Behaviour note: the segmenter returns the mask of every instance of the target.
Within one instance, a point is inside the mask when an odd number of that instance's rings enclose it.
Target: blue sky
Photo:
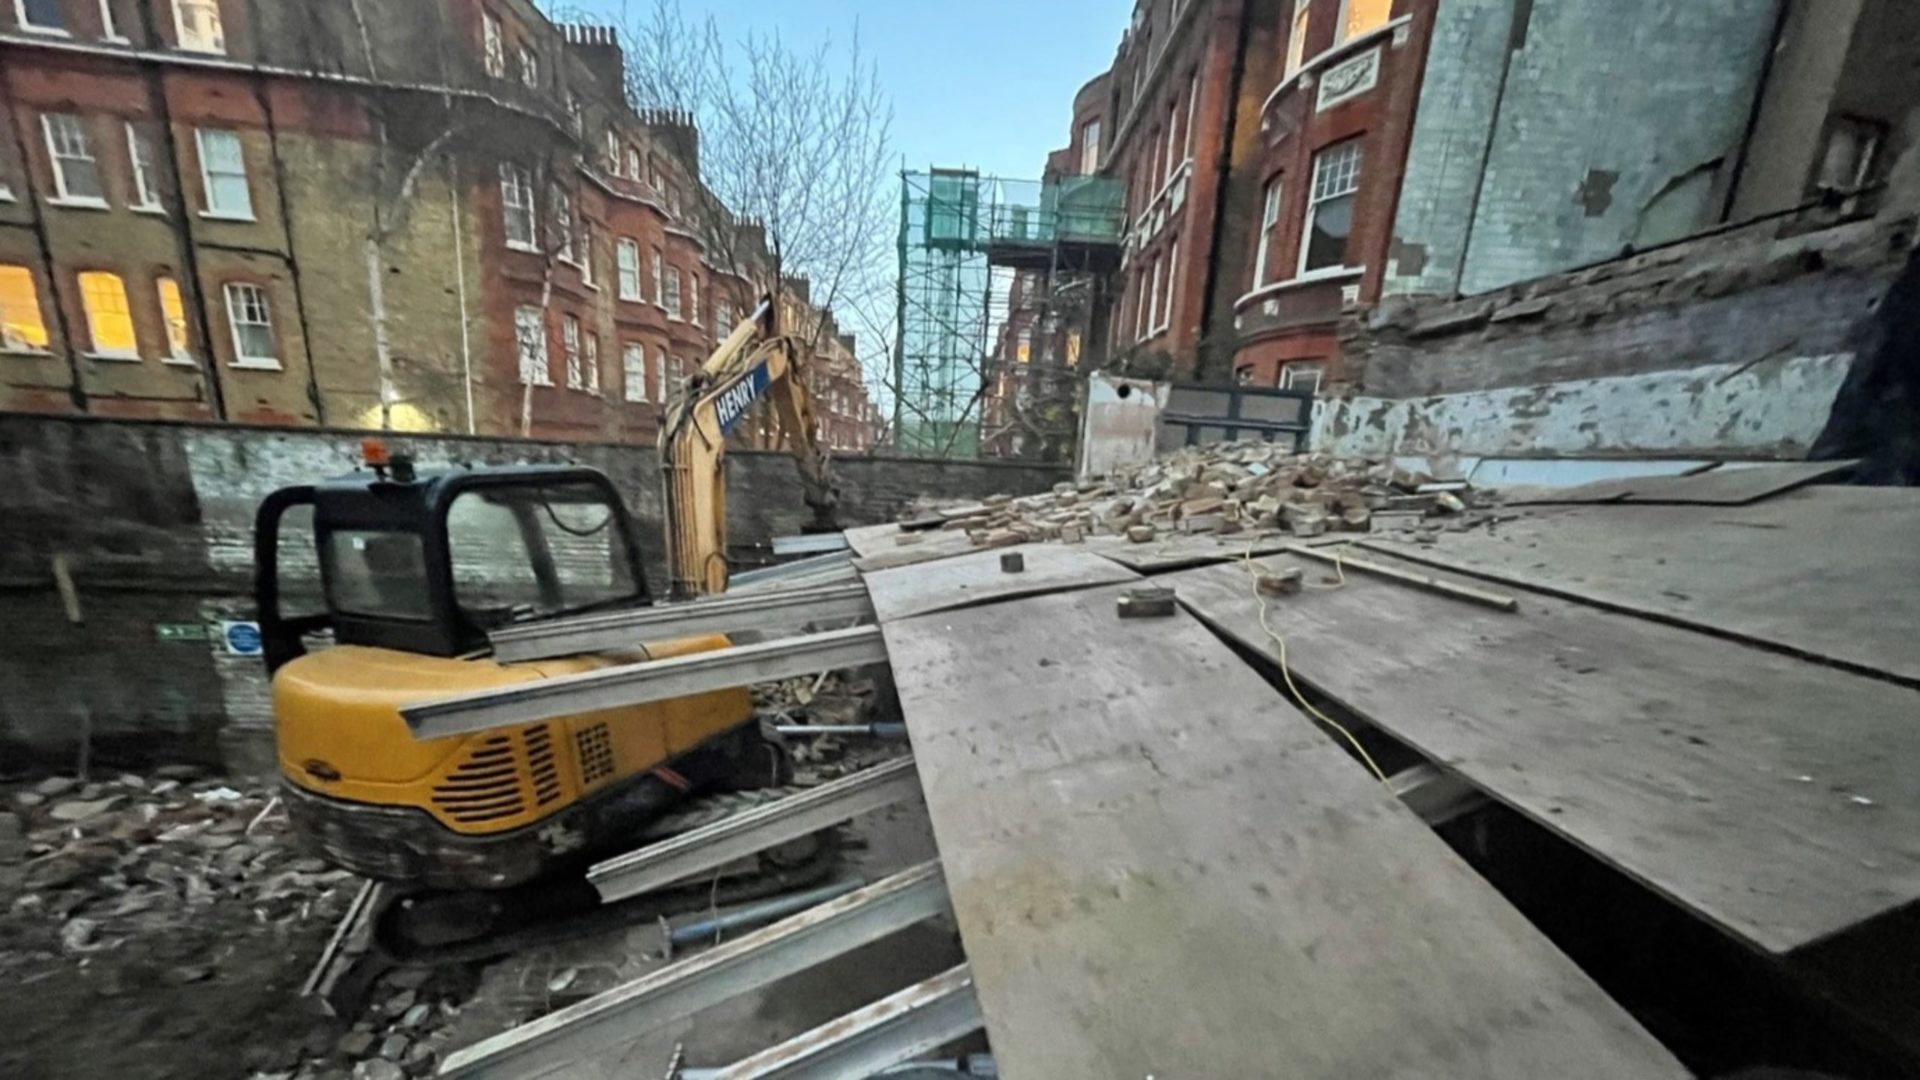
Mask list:
[[[894,104],[893,144],[909,167],[972,166],[994,176],[1039,178],[1047,152],[1067,143],[1072,93],[1110,63],[1132,7],[1128,0],[975,0],[960,3],[896,0],[680,0],[688,17],[716,16],[724,32],[754,28],[777,32],[792,45],[813,45],[829,33],[837,44],[848,41],[857,19],[863,48],[877,60],[880,76]],[[621,21],[623,9],[644,14],[654,0],[572,0],[571,5],[602,12],[613,22]]]

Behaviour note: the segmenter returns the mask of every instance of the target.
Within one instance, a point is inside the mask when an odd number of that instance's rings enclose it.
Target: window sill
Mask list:
[[[1263,117],[1276,100],[1303,77],[1312,74],[1336,61],[1359,51],[1369,44],[1411,23],[1411,15],[1403,15],[1369,31],[1340,42],[1303,62],[1299,69],[1287,75],[1275,85],[1261,105],[1259,115]]]
[[[198,46],[184,43],[174,45],[175,51],[196,55],[207,56],[217,56],[224,57],[228,55],[223,46],[218,47],[204,46]]]
[[[198,369],[199,361],[195,357],[188,355],[170,355],[160,358],[163,364],[172,366]]]
[[[0,347],[0,356],[4,356],[35,359],[51,358],[54,354],[50,350],[32,347],[12,347]]]
[[[583,280],[582,285],[583,287],[596,293],[601,291],[601,287],[595,282]]]
[[[237,212],[210,210],[200,210],[199,217],[206,220],[240,223],[257,223],[257,217],[250,212],[242,214]]]
[[[120,46],[129,46],[133,43],[130,38],[116,34],[108,34],[99,39],[101,43]]]
[[[144,215],[162,218],[168,217],[164,206],[157,204],[141,204],[139,205],[130,205],[129,208],[132,212]]]
[[[1243,295],[1235,301],[1234,308],[1238,312],[1253,303],[1267,299],[1295,288],[1359,277],[1365,273],[1365,267],[1335,267],[1312,272],[1262,286]]]
[[[504,245],[508,250],[532,254],[541,254],[540,248],[530,243],[526,243],[512,240],[507,240]]]
[[[41,26],[22,22],[17,27],[20,31],[49,38],[66,39],[71,39],[75,36],[69,31],[60,27]]]
[[[623,303],[642,304],[646,303],[645,299],[638,295],[628,295],[622,294],[616,298]]]
[[[87,359],[101,362],[128,363],[139,364],[143,358],[136,352],[108,351],[89,351],[82,354]]]
[[[284,370],[283,366],[277,358],[241,358],[231,362],[230,367],[234,369],[243,370],[280,372]]]
[[[103,198],[60,196],[49,196],[44,199],[46,205],[70,209],[80,209],[96,211],[105,211],[111,209],[110,204]]]

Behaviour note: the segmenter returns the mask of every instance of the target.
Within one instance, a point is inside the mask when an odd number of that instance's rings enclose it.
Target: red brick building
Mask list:
[[[22,0],[0,7],[0,319],[0,409],[624,441],[652,440],[666,396],[771,284],[759,230],[737,224],[699,183],[698,134],[685,116],[634,113],[625,103],[622,58],[609,30],[552,25],[526,0],[363,0],[355,9],[287,0]]]

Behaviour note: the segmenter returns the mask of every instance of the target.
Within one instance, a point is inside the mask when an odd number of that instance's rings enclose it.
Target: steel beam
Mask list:
[[[888,656],[878,627],[862,626],[608,668],[580,674],[533,681],[404,707],[401,711],[416,738],[425,739],[474,732],[688,696],[772,680],[885,662]]]
[[[821,622],[872,621],[872,606],[864,587],[858,581],[728,596],[617,613],[585,616],[549,623],[504,628],[491,635],[496,660],[509,663],[634,647],[647,641],[709,633],[731,634],[749,630],[788,631]]]
[[[927,862],[574,1005],[459,1050],[444,1061],[438,1073],[443,1078],[487,1078],[493,1080],[531,1078],[634,1041],[652,1031],[846,953],[947,910],[949,903],[938,863]]]
[[[1440,826],[1475,809],[1489,801],[1481,791],[1456,774],[1423,762],[1398,772],[1388,778],[1388,788],[1430,826]]]
[[[867,1077],[892,1065],[907,1061],[983,1027],[983,1020],[968,967],[962,965],[896,993],[717,1072],[714,1080],[841,1080],[852,1077]]]
[[[587,877],[609,904],[672,884],[739,859],[838,824],[866,812],[921,796],[912,758],[899,758],[677,836],[591,867]]]
[[[736,593],[744,589],[760,589],[782,584],[797,584],[803,582],[813,584],[857,578],[857,570],[852,566],[853,550],[849,549],[765,567],[730,576],[728,593]]]
[[[844,532],[773,537],[772,549],[775,556],[812,555],[848,550],[850,546]]]

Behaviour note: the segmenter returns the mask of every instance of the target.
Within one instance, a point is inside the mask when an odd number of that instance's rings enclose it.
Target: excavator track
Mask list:
[[[423,966],[487,961],[517,951],[702,908],[727,906],[804,888],[826,879],[838,866],[843,834],[838,828],[825,830],[726,867],[682,886],[605,905],[584,875],[560,880],[547,879],[495,893],[477,891],[397,895],[379,906],[372,935],[374,948],[388,966]],[[656,843],[798,793],[805,788],[788,785],[696,797],[651,823],[641,835],[641,846]]]

